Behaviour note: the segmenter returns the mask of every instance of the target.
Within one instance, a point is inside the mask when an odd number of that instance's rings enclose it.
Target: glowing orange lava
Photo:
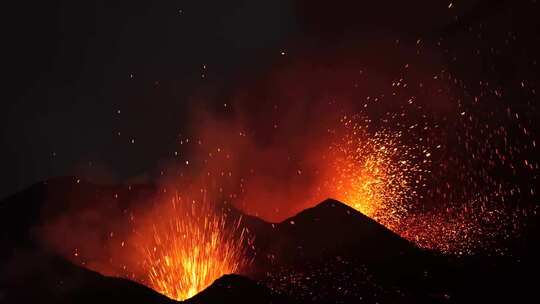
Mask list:
[[[170,203],[160,207],[156,215],[152,216],[152,221],[145,229],[137,232],[138,240],[138,249],[142,254],[142,263],[144,271],[147,275],[146,284],[157,291],[171,298],[178,300],[183,300],[191,297],[210,285],[216,279],[223,275],[237,272],[243,267],[249,264],[250,260],[246,256],[245,243],[248,239],[245,230],[240,228],[240,220],[236,221],[234,227],[230,228],[225,214],[217,214],[205,200],[199,201],[186,201],[177,196]]]
[[[424,159],[418,160],[412,149],[401,143],[400,138],[402,134],[383,131],[376,132],[371,136],[367,130],[367,126],[357,123],[355,119],[344,117],[341,122],[344,128],[342,137],[337,140],[331,147],[327,159],[328,167],[326,171],[325,186],[322,194],[340,200],[391,229],[398,227],[402,217],[406,214],[408,203],[416,197],[418,187],[422,186],[422,180],[429,171],[425,165],[429,159],[424,152]]]

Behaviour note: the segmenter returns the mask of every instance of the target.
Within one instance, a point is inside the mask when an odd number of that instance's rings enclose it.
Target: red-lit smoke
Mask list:
[[[259,78],[241,82],[231,97],[204,102],[192,108],[188,131],[177,138],[177,148],[161,170],[163,174],[155,195],[134,199],[141,202],[134,208],[120,202],[129,193],[103,193],[84,200],[107,201],[51,220],[46,226],[47,240],[54,248],[77,262],[106,274],[126,276],[149,284],[136,234],[157,212],[174,197],[190,198],[201,191],[208,194],[205,200],[214,203],[225,203],[268,221],[280,221],[329,197],[338,199],[364,213],[421,247],[456,254],[471,253],[496,247],[494,240],[513,236],[519,229],[520,217],[527,212],[512,205],[508,201],[529,201],[537,189],[523,182],[517,183],[507,176],[525,177],[528,172],[539,170],[536,161],[529,158],[537,147],[533,136],[521,123],[518,112],[503,104],[495,106],[489,102],[499,94],[486,87],[478,94],[466,90],[431,53],[417,47],[409,49],[393,43],[380,44],[383,51],[350,51],[311,57],[287,59]],[[229,245],[239,244],[229,237],[224,227],[223,234]]]

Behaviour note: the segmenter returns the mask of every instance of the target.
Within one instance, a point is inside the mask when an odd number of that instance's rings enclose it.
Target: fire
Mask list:
[[[245,242],[249,239],[245,230],[240,228],[240,220],[235,221],[233,228],[229,227],[226,213],[218,214],[206,200],[198,201],[187,201],[176,195],[170,203],[160,207],[156,214],[151,217],[151,223],[141,231],[137,232],[137,248],[142,255],[142,267],[147,276],[145,283],[157,291],[171,298],[178,300],[183,300],[191,297],[210,285],[216,279],[223,275],[237,272],[250,263],[245,251]]]
[[[416,159],[419,147],[411,148],[401,142],[402,133],[391,132],[384,130],[369,134],[367,125],[360,124],[358,119],[343,117],[341,121],[343,128],[334,144],[330,146],[327,161],[329,165],[326,171],[322,196],[333,197],[343,202],[392,229],[398,226],[401,219],[407,212],[407,204],[418,195],[417,188],[422,185],[422,181],[429,172],[428,166],[429,158],[424,155],[424,159]]]
[[[445,174],[451,176],[452,168],[458,168],[460,164],[449,165],[446,159],[437,159],[438,170],[433,170],[432,151],[438,147],[426,148],[421,143],[421,137],[412,135],[405,132],[382,128],[374,132],[369,119],[362,119],[356,116],[350,117],[344,116],[333,132],[335,136],[322,163],[326,164],[323,172],[320,198],[329,197],[336,198],[375,220],[389,229],[420,247],[450,254],[462,255],[491,249],[500,253],[505,249],[497,247],[497,242],[502,239],[513,237],[519,234],[521,220],[527,211],[509,207],[503,203],[508,194],[503,191],[503,186],[492,181],[485,186],[490,192],[480,188],[475,183],[484,179],[473,171],[465,170],[465,175],[452,183],[446,181],[447,189],[436,188],[434,192],[427,186],[435,180],[445,180]],[[461,196],[455,191],[463,188],[467,191],[477,190],[475,195],[468,193]],[[466,142],[470,146],[479,141],[471,139]],[[520,192],[512,188],[507,192]],[[438,202],[434,206],[429,204],[434,201]],[[452,188],[453,184],[462,186]],[[407,142],[405,138],[414,138]],[[424,196],[428,192],[429,199]]]

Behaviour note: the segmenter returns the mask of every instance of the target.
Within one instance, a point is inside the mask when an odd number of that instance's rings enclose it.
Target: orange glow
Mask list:
[[[151,222],[141,230],[137,232],[136,248],[142,255],[142,268],[147,277],[143,282],[162,294],[177,300],[184,300],[193,296],[207,287],[216,279],[223,275],[237,272],[243,267],[248,265],[251,261],[247,258],[244,244],[248,239],[245,230],[240,228],[240,220],[236,221],[234,227],[230,228],[227,224],[227,216],[223,213],[218,215],[206,200],[198,201],[186,201],[177,196],[172,199],[171,204],[163,204],[151,218]]]
[[[407,207],[411,200],[415,198],[425,176],[429,171],[425,165],[429,162],[429,158],[413,161],[422,149],[416,147],[412,148],[408,147],[401,142],[401,134],[388,132],[383,130],[370,135],[366,126],[359,124],[353,119],[345,117],[341,121],[343,125],[343,133],[334,144],[330,146],[330,151],[326,162],[328,163],[325,173],[323,190],[321,195],[338,199],[393,230],[398,227],[402,218],[407,213]]]

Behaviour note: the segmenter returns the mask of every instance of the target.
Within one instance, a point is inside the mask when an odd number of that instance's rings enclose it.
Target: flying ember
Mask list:
[[[428,165],[430,159],[416,159],[418,147],[409,147],[401,142],[401,133],[384,130],[369,134],[368,126],[358,123],[358,119],[343,117],[341,121],[343,135],[330,147],[327,159],[329,167],[325,181],[326,196],[334,197],[348,204],[352,207],[392,229],[396,227],[402,217],[406,214],[409,202],[417,196],[417,189],[429,171]]]
[[[204,198],[200,201],[183,199],[176,195],[170,203],[161,205],[152,215],[150,223],[137,233],[138,244],[137,248],[142,258],[142,267],[147,276],[143,283],[169,297],[178,300],[183,300],[191,297],[210,285],[213,281],[223,275],[237,272],[250,263],[246,255],[245,244],[249,239],[245,229],[240,228],[240,219],[230,225],[225,213],[218,214],[211,204]]]

